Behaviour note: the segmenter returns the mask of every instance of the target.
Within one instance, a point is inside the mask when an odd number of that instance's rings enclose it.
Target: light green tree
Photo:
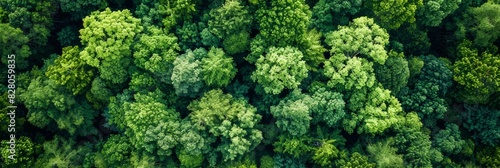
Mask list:
[[[81,43],[86,47],[80,52],[80,58],[85,61],[89,65],[98,68],[100,77],[103,79],[111,81],[114,83],[123,83],[129,76],[128,69],[132,62],[132,55],[131,46],[137,34],[141,32],[143,28],[140,24],[140,19],[134,18],[129,10],[116,11],[112,11],[108,8],[103,11],[97,11],[88,16],[83,19],[83,29],[80,30]]]
[[[302,61],[303,55],[300,51],[293,47],[277,48],[271,47],[268,54],[264,56],[260,56],[256,63],[257,69],[253,72],[251,77],[253,81],[258,83],[263,86],[266,93],[277,94],[281,93],[285,89],[293,89],[297,88],[302,80],[307,77],[308,73],[305,61]]]
[[[201,67],[202,69],[203,79],[208,86],[223,87],[227,86],[235,76],[237,71],[236,66],[232,58],[227,56],[222,49],[212,47],[208,53],[206,57],[202,58],[202,63]]]
[[[48,78],[56,82],[57,84],[65,86],[67,89],[72,91],[74,95],[79,94],[83,89],[89,85],[94,75],[94,69],[89,66],[81,59],[79,57],[80,50],[78,46],[72,46],[63,48],[63,52],[61,56],[57,57],[52,65],[49,65],[45,74]]]

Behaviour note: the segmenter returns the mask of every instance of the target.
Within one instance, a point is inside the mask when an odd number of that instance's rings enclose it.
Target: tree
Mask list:
[[[178,55],[180,48],[177,42],[177,37],[171,34],[165,34],[168,33],[159,28],[155,27],[148,27],[147,33],[141,35],[137,44],[133,45],[135,50],[133,54],[134,60],[135,65],[148,71],[154,74],[162,80],[169,83],[171,77],[173,66],[174,61]]]
[[[410,75],[410,71],[408,67],[408,61],[404,57],[403,53],[398,53],[391,51],[387,60],[384,65],[378,64],[374,64],[374,71],[378,81],[387,89],[390,90],[392,95],[397,95],[401,88],[405,87],[408,82],[408,79]]]
[[[130,144],[128,137],[121,135],[111,135],[107,140],[103,142],[102,148],[98,153],[98,155],[95,160],[96,164],[96,167],[101,167],[99,166],[106,167],[127,167],[128,163],[130,162],[130,158],[133,148],[132,144]]]
[[[185,51],[189,49],[198,48],[202,46],[202,44],[201,33],[204,27],[200,24],[199,24],[192,22],[186,22],[181,26],[179,25],[175,32],[179,41],[179,45],[182,51]]]
[[[249,32],[252,21],[252,18],[247,8],[237,0],[228,0],[221,6],[217,8],[210,10],[210,15],[211,19],[208,22],[208,28],[210,32],[220,39],[224,39],[230,35],[237,34],[243,32]],[[243,40],[249,40],[247,39],[240,39]]]
[[[282,0],[278,0],[276,1],[272,1],[269,6],[264,5],[259,5],[260,8],[256,11],[256,18],[259,27],[260,33],[267,43],[272,45],[276,47],[283,47],[291,45],[296,44],[303,38],[307,31],[309,25],[309,21],[311,16],[311,12],[308,7],[303,0],[292,1]]]
[[[76,46],[72,46],[63,48],[63,54],[55,59],[53,64],[49,66],[45,73],[48,78],[54,81],[59,85],[63,85],[75,95],[79,94],[91,81],[93,77],[94,73],[93,69],[87,65],[84,61],[79,58],[80,49]]]
[[[325,62],[324,69],[324,75],[330,78],[327,84],[329,88],[334,88],[340,90],[352,90],[373,87],[376,81],[376,78],[372,67],[373,63],[368,61],[364,58],[354,57],[350,58],[343,54],[339,54],[331,57]]]
[[[279,48],[271,47],[267,55],[266,56],[262,56],[257,60],[256,65],[257,69],[253,72],[251,77],[253,81],[258,83],[263,86],[266,93],[277,94],[281,93],[285,89],[293,89],[297,88],[302,80],[307,77],[308,73],[306,66],[305,61],[302,62],[303,54],[295,48],[291,47]]]
[[[371,163],[368,161],[368,157],[360,154],[361,153],[355,152],[353,153],[352,153],[350,157],[342,160],[338,163],[335,164],[339,167],[354,168],[360,167],[369,168],[374,168],[376,164],[375,163]]]
[[[180,124],[179,120],[180,118],[179,114],[173,109],[167,107],[165,102],[162,100],[165,95],[159,89],[145,94],[139,93],[134,94],[135,101],[131,102],[124,102],[122,112],[125,128],[125,133],[130,139],[131,144],[137,149],[144,150],[149,153],[159,156],[170,156],[174,147],[178,144],[178,136],[180,136],[179,128]]]
[[[469,10],[473,16],[474,20],[474,26],[471,28],[475,35],[474,43],[480,46],[484,47],[488,46],[500,37],[500,29],[499,31],[500,25],[500,3],[492,1],[489,1],[478,7],[473,8]]]
[[[20,100],[23,102],[28,110],[28,121],[35,126],[42,128],[54,124],[60,129],[68,131],[72,135],[78,135],[85,136],[89,134],[96,134],[97,132],[92,121],[98,114],[96,110],[91,107],[87,101],[76,98],[65,88],[57,84],[52,80],[43,77],[39,77],[32,80],[26,91],[19,95]]]
[[[80,58],[85,61],[89,65],[98,68],[100,76],[103,79],[108,80],[116,84],[124,82],[129,76],[129,73],[127,69],[132,62],[131,55],[132,57],[131,46],[137,34],[141,32],[143,28],[140,25],[140,20],[133,17],[129,10],[117,11],[112,11],[108,8],[103,11],[97,11],[88,16],[83,19],[83,29],[80,30],[80,36],[82,44],[86,47],[80,52]]]
[[[57,11],[57,2],[52,0],[46,1],[40,1],[32,0],[24,1],[8,0],[0,2],[0,6],[5,13],[2,23],[9,23],[12,27],[17,28],[23,31],[30,41],[29,45],[31,49],[35,48],[38,50],[31,50],[35,53],[45,50],[39,47],[45,46],[48,40],[53,22],[52,17]]]
[[[330,127],[335,127],[340,125],[340,123],[346,114],[345,107],[346,104],[341,93],[331,91],[325,87],[320,86],[316,85],[317,86],[312,86],[309,90],[310,93],[312,93],[311,98],[317,102],[317,106],[311,107],[311,114],[312,118],[311,123],[317,123],[321,122],[325,123]]]
[[[478,103],[482,104],[487,103],[492,94],[500,91],[500,72],[497,70],[500,69],[500,61],[499,59],[500,55],[494,55],[484,51],[480,56],[478,50],[471,48],[471,43],[466,41],[458,46],[458,54],[460,58],[459,60],[455,62],[453,70],[453,79],[461,86],[459,92],[461,100],[467,103]]]
[[[389,36],[385,29],[381,28],[375,23],[373,19],[366,17],[360,17],[355,19],[347,26],[339,26],[339,30],[329,33],[324,36],[326,37],[325,41],[328,45],[332,47],[330,54],[334,57],[340,57],[342,54],[346,57],[359,57],[368,59],[371,61],[376,62],[383,65],[388,57],[385,47],[389,42]]]
[[[255,148],[262,140],[262,132],[256,128],[257,124],[261,118],[260,114],[256,114],[256,108],[247,103],[244,99],[234,99],[230,94],[225,94],[220,90],[212,90],[205,93],[199,100],[195,100],[189,104],[188,109],[193,112],[189,116],[192,122],[197,125],[197,130],[209,132],[211,136],[220,138],[221,142],[216,148],[216,152],[221,152],[224,161],[231,161]]]
[[[352,133],[356,127],[359,134],[365,133],[370,134],[378,134],[382,133],[387,129],[398,123],[401,118],[401,114],[403,111],[401,105],[398,100],[394,97],[390,95],[390,91],[376,86],[373,90],[365,91],[360,91],[354,92],[351,96],[348,101],[348,108],[351,112],[350,114],[343,122],[344,129],[349,133]]]
[[[466,146],[466,144],[465,140],[462,140],[460,134],[459,127],[455,124],[448,124],[444,130],[440,130],[434,137],[433,143],[443,154],[448,155],[455,154],[459,154],[464,146]]]
[[[413,112],[406,114],[404,119],[399,120],[399,123],[394,127],[396,132],[397,132],[394,138],[394,146],[398,148],[397,153],[403,154],[404,165],[414,167],[433,167],[433,164],[438,163],[443,160],[442,154],[437,150],[432,147],[432,143],[428,134],[423,133],[421,130],[423,125],[422,125],[417,114]]]
[[[450,1],[440,0],[425,0],[422,6],[418,8],[416,12],[417,17],[417,22],[419,22],[423,25],[428,26],[437,26],[441,24],[442,20],[452,13],[457,9],[458,9],[459,5],[462,1],[463,0],[454,0]]]
[[[424,65],[416,82],[413,86],[413,88],[406,87],[401,90],[398,96],[405,111],[416,111],[426,127],[434,127],[436,120],[443,118],[444,114],[447,110],[448,105],[443,98],[452,84],[451,79],[453,75],[446,62],[434,56],[433,55],[419,57],[424,61]]]
[[[160,5],[158,7],[160,12],[159,13],[165,16],[162,21],[163,24],[167,30],[171,29],[174,26],[180,24],[184,21],[184,22],[192,20],[191,19],[193,14],[195,14],[196,10],[196,6],[195,1],[191,0],[166,0],[164,1],[160,1]]]
[[[318,103],[314,101],[310,96],[303,94],[298,90],[295,90],[292,92],[276,106],[270,106],[271,113],[276,120],[276,124],[279,129],[289,135],[294,136],[301,136],[307,133],[309,128],[311,119],[310,115],[312,106],[313,108]]]
[[[79,0],[75,1],[67,0],[60,0],[59,2],[62,11],[71,15],[71,19],[74,20],[79,20],[90,14],[94,11],[101,10],[108,6],[108,3],[104,0]]]
[[[397,148],[392,147],[393,141],[392,139],[387,139],[387,140],[373,144],[369,144],[367,147],[367,151],[370,155],[377,165],[379,167],[404,167],[403,159],[401,155],[396,154],[397,150]]]
[[[36,154],[37,156],[41,150],[41,145],[35,143],[29,138],[25,136],[21,136],[20,138],[16,138],[14,143],[15,147],[15,154],[14,159],[8,158],[11,154],[10,149],[10,145],[8,140],[1,140],[2,148],[0,148],[1,158],[1,159],[5,162],[0,164],[0,165],[4,166],[21,167],[29,167],[34,166]]]
[[[203,79],[208,86],[223,87],[227,86],[235,76],[237,72],[236,66],[232,58],[227,56],[222,49],[212,47],[208,53],[206,57],[202,58],[202,63],[201,67],[202,69]]]
[[[384,27],[390,29],[396,29],[406,22],[411,23],[415,22],[415,14],[418,8],[423,5],[422,0],[410,0],[406,1],[400,0],[396,1],[390,0],[372,0],[365,3],[365,8],[372,9],[374,14],[376,17],[378,22]]]
[[[332,31],[339,25],[348,25],[349,21],[352,19],[353,15],[357,14],[361,9],[362,4],[363,0],[347,0],[349,1],[341,0],[335,0],[331,1],[323,0],[319,0],[312,9],[311,27],[313,27],[319,30],[323,33],[326,33]]]
[[[35,165],[35,167],[75,167],[83,164],[85,154],[92,152],[88,146],[75,146],[76,144],[73,139],[66,139],[59,136],[55,136],[53,140],[43,142],[43,154],[39,155]]]
[[[29,38],[25,35],[23,33],[19,28],[15,28],[5,23],[0,23],[0,38],[1,52],[2,56],[1,59],[1,63],[5,65],[7,68],[9,55],[15,55],[15,63],[16,69],[22,69],[27,68],[28,64],[27,59],[31,54],[30,48],[28,44]],[[6,69],[2,68],[2,70],[7,71]]]
[[[339,150],[335,146],[333,143],[336,141],[334,140],[321,140],[323,141],[319,142],[320,146],[314,153],[314,155],[312,158],[315,163],[320,165],[324,167],[325,166],[332,165],[332,159],[340,157],[339,156]]]
[[[487,108],[489,107],[474,105],[470,106],[469,104],[465,106],[466,111],[465,115],[466,117],[466,121],[463,126],[473,133],[472,137],[476,140],[480,141],[482,143],[487,145],[494,146],[500,142],[500,131],[499,127],[500,113],[498,110]]]
[[[188,49],[187,52],[181,56],[177,57],[173,63],[174,66],[171,78],[172,83],[175,89],[175,93],[180,96],[188,96],[193,97],[198,94],[203,87],[202,76],[203,75],[202,70],[202,64],[199,59],[196,58],[196,53]]]

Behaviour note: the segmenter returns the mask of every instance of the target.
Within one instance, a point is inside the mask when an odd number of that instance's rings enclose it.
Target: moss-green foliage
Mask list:
[[[479,104],[484,104],[488,102],[491,95],[496,92],[500,92],[500,55],[495,55],[487,52],[479,53],[477,49],[471,48],[471,41],[466,41],[458,46],[458,56],[461,58],[455,62],[453,72],[453,78],[460,86],[459,95],[457,95],[464,103]]]
[[[49,66],[45,74],[49,79],[54,80],[57,84],[65,86],[67,89],[72,91],[74,95],[79,94],[83,89],[89,85],[94,75],[94,69],[87,65],[83,60],[79,58],[80,49],[76,46],[63,48],[63,54],[56,59],[53,64]]]
[[[395,1],[391,0],[370,0],[365,3],[365,8],[371,9],[376,17],[378,22],[384,27],[391,29],[395,29],[399,28],[402,24],[407,23],[411,23],[415,22],[415,14],[418,8],[423,4],[422,0],[399,0]]]
[[[43,143],[43,152],[39,155],[34,167],[42,167],[46,168],[51,167],[76,167],[82,164],[87,153],[91,152],[91,148],[87,144],[82,146],[76,146],[76,142],[72,139],[66,139],[59,136],[55,136],[53,140],[47,141]]]
[[[401,168],[404,167],[403,159],[401,155],[396,154],[397,150],[397,148],[392,147],[393,142],[392,138],[384,141],[375,143],[376,144],[370,144],[367,146],[367,150],[373,160],[377,165],[379,167],[390,167],[394,168],[397,167]]]
[[[4,166],[9,167],[9,166],[16,167],[30,167],[34,166],[35,160],[35,156],[38,155],[41,150],[41,145],[35,143],[29,138],[25,136],[20,136],[22,137],[16,137],[15,142],[16,143],[10,143],[9,144],[10,139],[8,140],[1,140],[2,148],[0,148],[1,157],[4,162],[0,164],[0,166]],[[14,159],[8,157],[12,154],[10,150],[10,145],[15,144],[15,149],[14,147],[15,152]]]
[[[403,53],[398,53],[391,51],[387,60],[384,65],[378,64],[374,64],[374,71],[378,81],[387,89],[390,90],[392,95],[397,95],[401,88],[405,87],[408,82],[408,79],[410,75],[410,71],[408,67],[408,63],[402,54]]]
[[[202,58],[202,67],[203,79],[208,86],[223,87],[227,86],[229,84],[236,74],[237,70],[234,63],[232,58],[227,56],[222,49],[218,48],[211,48],[206,57]]]
[[[193,101],[188,107],[188,109],[193,112],[189,116],[192,122],[196,125],[198,130],[210,133],[208,136],[221,138],[221,143],[216,147],[216,151],[220,151],[224,161],[234,160],[235,158],[244,154],[250,151],[260,143],[262,139],[262,132],[255,128],[258,122],[261,118],[260,114],[256,114],[256,108],[249,104],[241,98],[237,99],[228,94],[224,94],[221,90],[212,90],[205,93],[201,99]]]
[[[140,20],[132,16],[129,10],[112,11],[108,8],[103,11],[97,11],[88,16],[83,19],[83,29],[80,30],[80,36],[82,44],[85,46],[80,54],[80,58],[85,61],[88,65],[98,68],[99,72],[101,78],[108,80],[116,84],[119,83],[123,83],[129,76],[128,69],[132,62],[131,58],[132,58],[131,46],[135,36],[141,32],[143,28],[140,25]]]
[[[271,94],[277,94],[281,93],[285,89],[296,89],[299,85],[302,80],[307,77],[307,73],[308,71],[306,66],[305,61],[302,60],[303,56],[302,52],[293,47],[277,48],[271,47],[267,55],[263,55],[257,60],[256,65],[257,69],[253,72],[252,76],[252,80],[258,83],[263,86],[265,92]]]
[[[224,168],[289,167],[293,168],[348,167],[499,167],[500,121],[499,0],[134,0],[130,1],[114,0],[0,0],[0,7],[0,113],[1,148],[0,167],[47,167],[122,168],[149,167],[195,168],[199,167]],[[16,109],[16,160],[8,160],[10,131],[9,98],[14,98]]]

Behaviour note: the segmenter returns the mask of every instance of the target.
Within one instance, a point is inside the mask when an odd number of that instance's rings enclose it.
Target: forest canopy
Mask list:
[[[267,168],[286,167],[500,167],[500,0],[206,0],[74,0],[28,0],[24,1],[0,0],[0,113],[0,167],[81,167],[90,168],[125,167],[170,167],[174,168],[215,167]]]

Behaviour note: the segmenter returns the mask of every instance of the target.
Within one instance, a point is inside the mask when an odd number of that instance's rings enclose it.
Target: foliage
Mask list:
[[[422,6],[418,8],[416,13],[417,17],[417,22],[419,22],[423,25],[428,26],[439,26],[442,21],[445,18],[450,14],[454,12],[459,6],[459,4],[463,1],[461,0],[453,0],[449,1],[443,0],[425,0]]]
[[[218,48],[211,48],[206,57],[203,58],[201,67],[202,69],[203,79],[208,86],[223,87],[227,86],[229,84],[236,74],[237,70],[234,63],[232,58],[227,56],[222,49]]]
[[[85,61],[89,65],[98,68],[100,76],[103,79],[108,80],[116,84],[125,82],[129,75],[128,68],[132,62],[131,59],[132,54],[130,45],[131,46],[136,35],[140,33],[144,29],[140,25],[140,20],[133,17],[129,10],[116,11],[112,11],[108,8],[103,11],[97,11],[88,16],[83,19],[83,29],[80,30],[80,36],[82,44],[85,46],[80,54],[80,58]]]
[[[396,135],[394,139],[394,144],[398,149],[398,153],[402,153],[405,166],[416,167],[432,167],[433,163],[440,162],[443,158],[441,153],[437,149],[432,148],[430,139],[429,135],[426,134],[420,131],[421,124],[420,126],[412,127],[404,126]]]
[[[10,144],[8,140],[3,140],[1,141],[2,147],[0,150],[1,154],[1,158],[4,162],[5,166],[20,167],[30,167],[34,166],[35,160],[36,155],[40,152],[41,148],[42,147],[38,144],[34,143],[31,139],[25,136],[21,136],[20,138],[16,138],[14,143],[15,147],[15,152],[14,159],[9,158],[9,155],[11,155],[10,148],[11,142]]]
[[[415,83],[413,88],[406,87],[401,90],[398,97],[400,98],[402,105],[406,111],[413,111],[417,112],[425,125],[431,127],[435,124],[435,120],[443,118],[444,113],[448,110],[448,106],[443,98],[452,84],[451,80],[452,76],[452,72],[448,67],[447,63],[431,55],[429,56],[423,56],[419,57],[423,60],[424,64],[418,77],[418,81]]]
[[[35,164],[35,167],[75,167],[82,164],[85,154],[92,152],[88,146],[75,146],[76,144],[73,139],[66,139],[59,136],[55,136],[53,140],[47,141],[43,143],[43,152],[38,158]]]
[[[202,77],[202,64],[200,60],[195,58],[195,53],[189,49],[186,53],[176,58],[173,64],[174,66],[171,78],[172,83],[175,89],[175,93],[180,96],[188,96],[193,97],[201,90],[203,86]]]
[[[500,124],[499,36],[499,0],[207,0],[74,0],[1,0],[0,5],[0,62],[0,125],[2,142],[0,167],[118,167],[236,167],[240,168],[281,167],[495,167],[499,164]],[[15,106],[16,160],[8,159],[10,118],[11,105]]]
[[[471,106],[467,105],[465,107],[466,111],[465,115],[466,117],[466,121],[463,126],[470,131],[474,133],[472,137],[477,140],[478,140],[484,144],[491,145],[489,146],[494,146],[499,143],[500,139],[499,129],[500,127],[498,126],[500,118],[499,116],[500,114],[498,110],[487,108],[489,107],[474,105]]]
[[[307,131],[309,128],[311,119],[310,115],[311,111],[311,107],[315,107],[317,103],[309,96],[302,93],[301,94],[299,90],[295,90],[291,93],[276,106],[271,106],[271,113],[276,120],[276,124],[278,128],[284,132],[290,135],[295,136],[301,136],[307,133]]]
[[[154,74],[164,81],[169,81],[171,76],[174,61],[178,55],[177,52],[181,49],[177,43],[177,39],[174,35],[170,34],[159,28],[155,27],[149,27],[146,33],[141,35],[137,44],[133,45],[135,50],[133,54],[134,60],[135,65],[148,71]]]
[[[392,147],[393,139],[389,139],[384,141],[375,143],[376,144],[369,144],[367,147],[367,151],[371,156],[376,163],[378,167],[404,167],[403,159],[401,155],[396,154],[397,150],[397,148]]]
[[[96,134],[97,130],[93,125],[92,121],[97,114],[97,111],[93,109],[86,101],[77,101],[69,91],[58,85],[52,80],[40,77],[32,80],[26,91],[19,96],[21,100],[26,106],[28,110],[28,121],[35,126],[42,128],[55,123],[59,129],[65,130],[74,135],[81,135]]]
[[[375,23],[373,19],[366,17],[360,17],[355,19],[347,26],[339,26],[339,30],[330,33],[326,35],[325,42],[333,48],[329,51],[333,57],[339,57],[343,55],[347,57],[352,57],[356,58],[358,55],[362,58],[366,58],[371,61],[376,62],[383,65],[388,57],[386,50],[384,48],[389,42],[389,36],[385,29],[381,28]],[[358,38],[363,37],[365,38]]]
[[[500,151],[499,147],[494,147],[496,148],[490,148],[484,149],[481,151],[477,153],[479,154],[475,157],[478,159],[478,162],[485,166],[490,167],[495,167],[499,165],[500,163]]]
[[[450,155],[451,154],[457,154],[461,152],[462,148],[462,147],[466,146],[466,144],[465,140],[462,140],[460,134],[459,127],[455,124],[448,124],[447,126],[446,124],[446,129],[444,130],[439,131],[434,137],[433,144],[444,154]]]
[[[384,27],[391,29],[396,29],[406,22],[411,23],[415,22],[415,14],[418,8],[423,4],[422,0],[400,0],[396,1],[390,0],[373,0],[366,3],[365,4],[367,8],[372,9],[379,23]]]
[[[312,9],[311,27],[313,27],[319,30],[324,33],[332,31],[336,28],[336,25],[347,25],[354,15],[358,13],[361,9],[362,4],[363,0],[347,0],[349,1],[341,0],[335,0],[331,1],[323,0],[319,0]]]
[[[363,167],[368,168],[374,168],[376,164],[368,162],[368,157],[367,157],[357,152],[354,152],[350,157],[345,160],[341,160],[341,162],[336,164],[340,167],[351,168]]]
[[[93,11],[100,10],[104,9],[108,4],[105,0],[79,0],[75,1],[67,0],[60,0],[59,2],[62,11],[70,14],[72,19],[77,20],[81,19],[88,15]]]
[[[258,167],[265,168],[272,168],[274,167],[274,163],[273,158],[267,155],[260,158],[260,166]]]
[[[355,57],[350,58],[342,54],[338,55],[335,55],[325,62],[325,67],[324,75],[330,78],[327,84],[329,87],[334,88],[340,90],[352,90],[366,88],[364,87],[370,88],[375,84],[376,78],[372,67],[374,63],[370,62],[363,58]]]
[[[454,63],[453,75],[454,73],[453,79],[461,86],[461,100],[467,103],[478,104],[478,103],[482,104],[486,103],[492,94],[500,91],[500,70],[500,55],[495,55],[485,52],[479,54],[478,50],[471,48],[471,43],[466,41],[458,46],[459,54],[460,59]]]
[[[313,92],[311,96],[312,99],[317,102],[317,105],[311,107],[311,114],[312,118],[311,122],[314,123],[322,122],[326,123],[330,127],[334,127],[339,126],[341,121],[346,114],[345,107],[346,104],[341,93],[331,91],[324,87],[314,87],[308,91]]]
[[[210,32],[220,39],[224,39],[229,36],[237,34],[243,32],[247,32],[250,30],[250,26],[252,22],[252,18],[247,8],[240,1],[236,0],[228,0],[221,6],[218,8],[210,10],[210,15],[211,19],[208,22],[208,28]]]
[[[180,124],[179,120],[180,118],[178,113],[173,109],[167,107],[164,101],[160,100],[165,96],[160,90],[155,90],[154,92],[150,92],[146,94],[138,93],[134,95],[135,102],[124,102],[122,112],[125,128],[126,129],[125,133],[130,139],[131,144],[137,149],[142,149],[150,153],[162,156],[162,155],[167,156],[171,155],[172,151],[171,149],[175,147],[178,143],[177,137],[180,136],[179,128]]]
[[[233,160],[238,156],[240,156],[250,151],[258,145],[262,139],[262,135],[261,131],[255,128],[261,117],[260,115],[256,114],[256,108],[252,106],[242,99],[234,99],[230,94],[225,94],[220,90],[212,90],[205,93],[201,99],[193,101],[188,107],[188,109],[193,112],[189,115],[193,123],[197,125],[199,130],[209,132],[213,136],[221,138],[221,143],[215,150],[222,152],[223,159],[224,161]]]
[[[30,47],[28,46],[29,38],[25,35],[23,33],[19,28],[15,28],[8,24],[0,23],[0,38],[1,52],[2,56],[1,59],[1,63],[7,67],[8,63],[8,55],[15,55],[15,64],[17,69],[23,69],[27,67],[28,63],[26,59],[31,55]],[[3,67],[2,70],[7,71],[3,69]]]
[[[291,45],[296,44],[301,40],[306,33],[309,25],[309,21],[312,14],[308,7],[303,0],[292,1],[284,0],[277,0],[275,1],[271,1],[269,6],[263,5],[258,6],[260,7],[256,12],[256,18],[259,27],[260,33],[267,43],[272,45],[276,47],[283,47]]]
[[[305,61],[302,61],[303,55],[300,51],[293,47],[277,48],[271,47],[268,54],[264,56],[261,55],[256,64],[257,69],[253,72],[251,77],[253,81],[257,82],[264,87],[264,92],[272,94],[277,94],[281,93],[285,89],[293,89],[297,88],[302,80],[307,77],[307,73],[308,71],[306,67]]]
[[[126,166],[129,161],[129,156],[130,156],[133,149],[133,147],[130,143],[128,137],[120,135],[111,135],[103,144],[102,148],[99,152],[100,159],[102,159],[103,167],[128,167]],[[99,159],[96,159],[96,162],[99,163]]]
[[[402,53],[398,53],[391,51],[387,60],[384,65],[378,64],[374,64],[374,71],[378,81],[387,89],[390,90],[392,95],[396,95],[402,88],[406,86],[408,79],[410,75],[410,71],[408,67],[408,60],[407,62]]]
[[[351,112],[350,116],[343,121],[344,128],[348,133],[352,133],[356,127],[359,134],[363,133],[372,134],[380,134],[398,122],[401,118],[401,114],[403,110],[400,103],[395,97],[390,95],[390,91],[379,87],[374,88],[374,89],[364,93],[362,92],[357,92],[352,95],[349,99],[348,104],[349,102],[348,108]]]
[[[45,74],[50,79],[57,83],[59,85],[64,85],[67,89],[72,91],[74,95],[78,94],[89,84],[93,77],[94,73],[92,69],[82,60],[79,57],[80,50],[78,46],[72,46],[63,48],[63,54],[55,59],[53,64],[49,66]]]
[[[500,6],[499,2],[489,1],[478,7],[470,9],[470,11],[474,18],[474,26],[471,28],[475,35],[474,43],[480,46],[484,47],[489,45],[500,37]]]

